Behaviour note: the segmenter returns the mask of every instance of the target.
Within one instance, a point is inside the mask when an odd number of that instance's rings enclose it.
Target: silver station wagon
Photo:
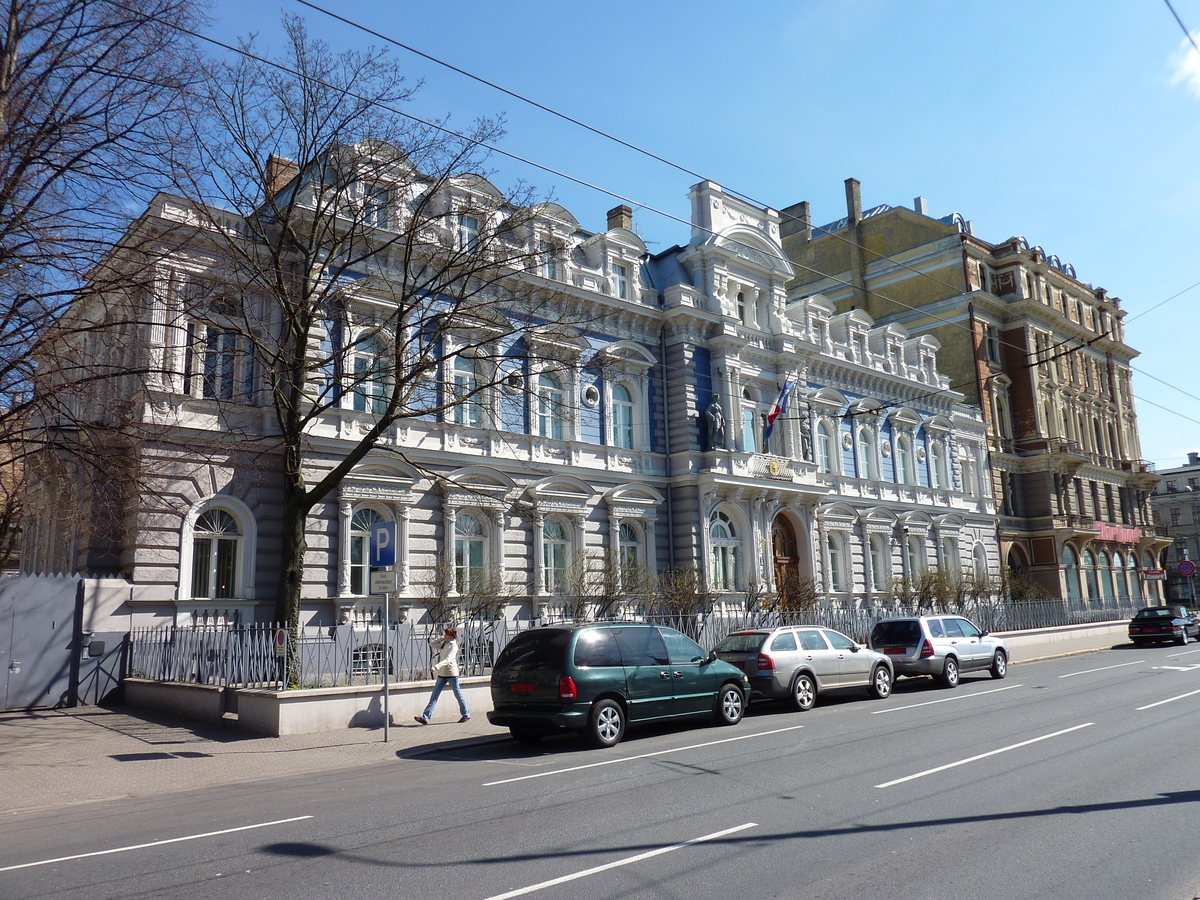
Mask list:
[[[1003,640],[980,629],[967,619],[952,614],[882,619],[874,626],[870,638],[872,648],[887,655],[899,676],[930,675],[947,687],[957,686],[961,673],[989,670],[993,678],[1002,679],[1007,674],[1008,650]]]
[[[803,711],[812,708],[819,694],[846,689],[866,689],[872,697],[881,699],[890,696],[893,678],[893,666],[886,656],[861,646],[840,632],[813,626],[798,626],[732,632],[714,649],[717,657],[739,667],[749,679],[752,697],[788,699],[796,709]]]

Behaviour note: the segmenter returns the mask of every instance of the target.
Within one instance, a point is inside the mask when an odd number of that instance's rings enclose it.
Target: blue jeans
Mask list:
[[[448,677],[437,676],[430,700],[422,715],[427,720],[431,719],[438,700],[444,687],[449,684],[454,695],[458,702],[460,715],[464,717],[469,716],[468,708],[463,694],[459,685],[458,677]]]

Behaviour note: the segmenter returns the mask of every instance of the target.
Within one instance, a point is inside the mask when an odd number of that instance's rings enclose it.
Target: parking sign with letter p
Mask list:
[[[381,522],[372,526],[370,550],[370,566],[374,568],[395,566],[396,556],[396,522]]]

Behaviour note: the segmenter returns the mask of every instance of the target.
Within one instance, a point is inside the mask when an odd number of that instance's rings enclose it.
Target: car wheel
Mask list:
[[[994,657],[990,670],[991,674],[994,679],[1004,679],[1007,673],[1007,658],[1003,651],[997,650]]]
[[[616,702],[610,699],[603,699],[594,704],[590,713],[586,730],[589,741],[596,747],[610,747],[616,745],[622,739],[625,728],[625,716],[622,707]]]
[[[873,672],[869,689],[870,696],[876,699],[885,699],[891,694],[892,688],[892,676],[888,669],[884,666],[880,665]]]
[[[728,684],[723,686],[718,693],[714,713],[715,721],[720,725],[734,725],[741,721],[745,711],[745,700],[741,689],[734,685]]]
[[[956,687],[959,681],[959,668],[958,661],[953,657],[947,657],[945,661],[943,671],[940,678],[941,682],[945,687],[950,688]]]
[[[1186,627],[1181,634],[1179,641],[1181,645],[1186,645],[1189,643],[1190,639],[1186,629]]]
[[[816,695],[816,686],[812,677],[806,674],[799,674],[793,683],[791,698],[793,706],[799,711],[806,711],[812,708],[815,703]]]
[[[538,732],[522,728],[510,727],[510,732],[513,738],[519,743],[532,745],[538,743],[542,739],[543,735]]]

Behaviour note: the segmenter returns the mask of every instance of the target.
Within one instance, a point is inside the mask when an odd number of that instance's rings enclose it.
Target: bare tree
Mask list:
[[[540,367],[579,365],[567,326],[584,316],[555,285],[559,251],[535,226],[554,216],[557,207],[538,204],[527,185],[502,193],[481,176],[489,144],[502,136],[501,122],[479,120],[462,133],[407,118],[400,108],[415,90],[384,51],[333,53],[296,18],[285,18],[286,47],[277,59],[268,60],[249,42],[236,57],[214,64],[194,127],[198,177],[180,185],[180,193],[197,200],[188,212],[197,227],[187,249],[211,255],[205,270],[178,287],[173,323],[206,367],[175,375],[196,380],[205,397],[225,405],[223,433],[242,437],[261,456],[264,476],[277,482],[282,498],[281,549],[275,617],[295,628],[299,618],[308,516],[372,450],[405,451],[395,432],[407,422],[441,418],[501,430],[505,401],[528,391],[532,346]],[[341,432],[337,457],[316,468],[314,443],[330,415],[341,409],[359,412],[357,432]],[[538,413],[553,422],[559,418],[562,396],[542,398]],[[244,409],[265,406],[270,428]]]
[[[202,21],[203,0],[6,0],[0,20],[0,445],[4,446],[6,508],[0,519],[0,547],[12,543],[20,515],[19,489],[13,485],[29,456],[60,447],[63,432],[80,426],[78,410],[68,399],[81,384],[116,377],[116,369],[101,363],[86,365],[67,350],[93,332],[95,321],[72,321],[63,316],[84,280],[123,231],[148,196],[168,182],[177,156],[181,116],[197,67],[187,34]],[[70,440],[66,454],[95,472],[104,458]]]

